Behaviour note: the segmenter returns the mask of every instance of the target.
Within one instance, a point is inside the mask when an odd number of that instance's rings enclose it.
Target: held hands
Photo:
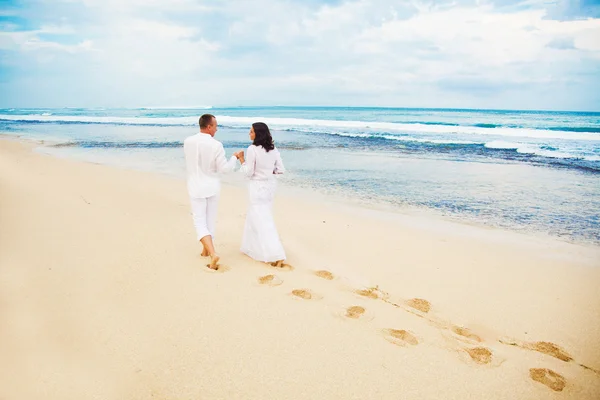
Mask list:
[[[244,157],[244,151],[241,150],[239,151],[232,154],[241,162],[239,163],[243,164],[245,162]]]

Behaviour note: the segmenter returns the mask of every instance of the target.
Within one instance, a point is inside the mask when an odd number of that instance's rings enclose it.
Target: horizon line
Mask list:
[[[600,113],[600,109],[594,110],[538,109],[529,108],[525,109],[509,108],[481,108],[439,107],[416,107],[360,105],[362,106],[328,105],[217,105],[213,106],[207,105],[197,106],[138,106],[134,107],[112,106],[77,107],[69,106],[47,107],[2,107],[0,110],[47,110],[70,109],[97,110],[165,110],[202,110],[221,109],[244,108],[312,108],[365,109],[385,109],[408,110],[427,110],[450,111],[474,111],[531,112],[564,113]]]

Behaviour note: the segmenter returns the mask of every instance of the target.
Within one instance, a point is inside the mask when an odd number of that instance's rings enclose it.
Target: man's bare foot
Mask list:
[[[212,257],[211,255],[211,261],[209,265],[208,263],[208,268],[215,270],[219,269],[218,268],[218,262],[220,259],[221,258],[217,255],[213,255]]]
[[[201,254],[202,257],[206,257],[210,255],[208,251],[204,249]]]
[[[270,265],[275,267],[282,268],[283,266],[283,264],[284,260],[279,260],[275,262],[271,262]]]

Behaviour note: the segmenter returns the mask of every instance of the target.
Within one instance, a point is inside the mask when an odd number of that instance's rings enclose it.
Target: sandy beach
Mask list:
[[[434,219],[381,212],[282,194],[276,198],[275,217],[288,257],[286,268],[277,269],[250,259],[239,252],[246,207],[246,191],[233,185],[222,187],[216,242],[223,268],[211,273],[195,237],[184,181],[161,175],[50,157],[34,152],[35,143],[0,138],[0,399],[317,399],[599,399],[600,390],[600,248]]]

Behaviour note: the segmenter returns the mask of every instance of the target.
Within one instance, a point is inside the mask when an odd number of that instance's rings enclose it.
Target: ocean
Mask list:
[[[600,244],[600,112],[565,112],[486,110],[320,107],[243,107],[207,108],[136,108],[132,109],[74,108],[48,109],[0,109],[0,134],[44,141],[38,151],[59,156],[184,177],[182,144],[185,137],[198,132],[198,117],[207,111],[217,117],[219,129],[215,137],[223,142],[228,155],[249,145],[248,133],[251,123],[261,121],[268,124],[289,172],[280,179],[281,187],[319,193],[332,199],[403,213],[427,213],[454,220],[538,235],[551,236],[578,243]],[[234,175],[224,179],[233,184],[244,183]]]

